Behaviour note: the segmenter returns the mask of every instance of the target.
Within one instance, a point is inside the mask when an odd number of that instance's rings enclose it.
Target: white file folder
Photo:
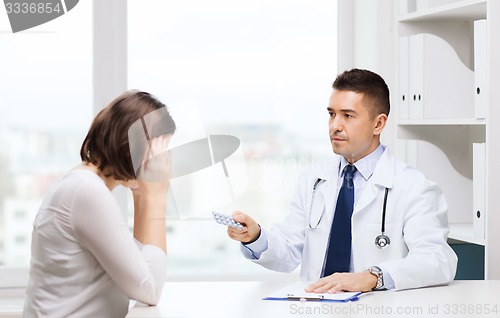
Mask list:
[[[399,0],[398,8],[398,12],[399,16],[404,16],[408,14],[412,13],[416,11],[416,0]]]
[[[441,38],[432,34],[423,33],[410,36],[409,43],[409,90],[410,94],[409,117],[414,119],[425,118],[472,118],[474,114],[474,89],[474,73],[462,62],[454,48],[447,42]]]
[[[408,82],[409,78],[408,71],[409,64],[408,63],[408,54],[409,38],[406,36],[404,36],[399,38],[399,93],[399,118],[403,119],[407,119],[409,116],[409,95],[408,88],[409,84]]]
[[[413,119],[420,119],[424,117],[424,111],[422,97],[423,99],[424,69],[424,34],[420,34],[409,37],[409,57],[408,61],[409,65],[408,69],[409,73],[409,93],[410,97],[409,104],[409,117]]]
[[[474,62],[475,72],[474,76],[475,82],[475,98],[474,102],[475,110],[475,118],[486,118],[487,116],[487,75],[487,51],[486,20],[478,20],[474,22]]]
[[[408,0],[399,0],[398,5],[398,14],[399,16],[403,16],[409,13],[408,6]]]
[[[486,176],[486,148],[485,143],[473,143],[473,234],[475,238],[484,239],[485,237],[485,218],[487,212],[485,208]]]

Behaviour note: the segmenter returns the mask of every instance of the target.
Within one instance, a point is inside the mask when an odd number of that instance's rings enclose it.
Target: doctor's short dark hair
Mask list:
[[[97,114],[92,123],[87,135],[84,140],[81,147],[80,154],[81,160],[86,163],[91,163],[98,167],[108,177],[112,177],[117,180],[129,180],[136,179],[136,175],[134,169],[130,152],[129,139],[129,130],[133,123],[143,119],[144,116],[154,111],[166,106],[154,96],[146,92],[135,90],[129,90],[117,97]],[[162,128],[148,137],[153,138],[160,135],[173,134],[176,128],[175,124],[168,111],[165,111],[166,116],[162,119]]]
[[[382,113],[389,115],[390,110],[389,89],[383,78],[379,75],[371,71],[363,69],[355,69],[357,68],[342,72],[338,77],[337,77],[332,85],[333,89],[338,90],[354,91],[355,93],[364,93],[363,103],[367,106],[370,113],[373,118]]]

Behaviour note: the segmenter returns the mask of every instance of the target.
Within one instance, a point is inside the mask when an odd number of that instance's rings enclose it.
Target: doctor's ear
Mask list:
[[[385,114],[381,113],[375,117],[374,121],[373,121],[375,125],[374,128],[373,134],[376,135],[380,135],[383,130],[384,129],[387,122],[388,116]]]

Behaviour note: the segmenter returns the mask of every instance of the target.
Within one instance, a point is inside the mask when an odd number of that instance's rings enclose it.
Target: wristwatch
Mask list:
[[[377,283],[375,287],[371,290],[375,290],[374,291],[383,289],[384,284],[383,275],[383,271],[377,266],[373,266],[368,269],[368,270],[371,274],[376,276],[377,278]]]

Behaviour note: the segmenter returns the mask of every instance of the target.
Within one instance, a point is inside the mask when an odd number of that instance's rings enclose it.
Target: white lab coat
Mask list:
[[[352,219],[352,257],[354,272],[364,271],[371,266],[378,265],[391,275],[397,290],[449,283],[454,278],[457,264],[457,257],[446,241],[449,230],[447,216],[447,204],[442,193],[437,185],[426,178],[424,174],[396,159],[386,148],[360,197],[355,204]],[[322,269],[335,207],[335,195],[337,191],[340,157],[337,157],[329,169],[302,176],[298,185],[296,195],[291,205],[291,210],[282,223],[274,225],[271,231],[266,231],[268,242],[268,249],[262,253],[259,259],[253,261],[267,268],[282,272],[291,272],[301,263],[301,280],[306,281],[314,281],[320,278]],[[386,213],[386,233],[390,238],[392,244],[382,249],[375,246],[375,238],[381,234],[381,220],[385,187],[389,188]],[[310,209],[314,182],[319,178],[326,180],[317,188],[314,207]],[[311,210],[311,225],[315,226],[322,212],[324,206],[325,212],[317,228],[309,229],[309,214]],[[251,258],[248,253],[244,253],[247,258]]]

